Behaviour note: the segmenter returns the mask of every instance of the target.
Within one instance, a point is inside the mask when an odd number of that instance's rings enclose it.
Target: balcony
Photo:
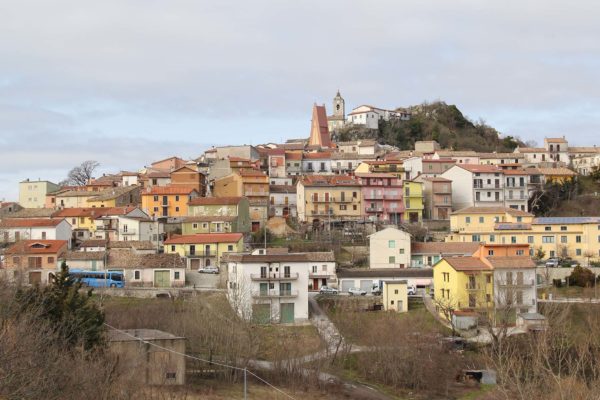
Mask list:
[[[299,276],[299,273],[293,273],[287,274],[283,273],[278,273],[270,272],[272,273],[260,274],[250,274],[251,280],[260,281],[283,280],[297,280]]]
[[[326,278],[328,279],[332,277],[332,274],[329,273],[325,271],[320,271],[322,272],[310,272],[309,274],[309,278]]]
[[[498,283],[499,287],[508,289],[509,288],[524,288],[534,286],[536,285],[535,279],[531,279],[529,280],[517,281],[517,280],[510,282],[504,282]]]
[[[130,228],[126,230],[121,229],[120,231],[119,229],[119,234],[122,235],[134,235],[136,234],[136,230]]]
[[[382,200],[384,199],[384,195],[380,193],[379,194],[375,193],[376,194],[369,193],[367,193],[363,195],[363,198],[366,200]]]
[[[267,290],[269,291],[265,291],[253,292],[252,295],[253,298],[290,298],[297,297],[298,295],[298,291],[294,290],[278,291],[280,290]]]
[[[466,290],[469,291],[479,291],[485,289],[483,288],[485,287],[480,284],[475,284],[467,283],[465,286]]]
[[[116,223],[115,225],[111,224],[101,224],[103,225],[99,225],[95,228],[99,231],[106,231],[117,230]]]
[[[403,196],[401,193],[397,194],[387,194],[387,193],[382,197],[386,200],[393,200],[402,201],[403,197]],[[414,197],[418,197],[420,196],[416,196]]]
[[[185,256],[190,258],[199,257],[216,257],[217,253],[215,250],[205,251],[207,250],[197,250],[193,251],[187,250],[185,252]]]
[[[348,203],[352,202],[352,198],[350,197],[343,197],[339,198],[331,196],[329,197],[324,197],[312,198],[312,202],[315,203]]]
[[[366,207],[365,210],[367,212],[383,212],[384,208],[380,206],[376,207]]]

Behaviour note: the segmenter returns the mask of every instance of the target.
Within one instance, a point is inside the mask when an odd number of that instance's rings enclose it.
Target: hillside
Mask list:
[[[498,131],[482,122],[475,123],[465,117],[455,105],[449,105],[443,102],[430,103],[409,107],[413,117],[408,121],[397,121],[381,122],[378,130],[372,130],[361,127],[347,127],[337,133],[338,140],[343,141],[362,139],[376,139],[381,143],[397,146],[402,150],[414,149],[414,142],[424,140],[436,140],[444,148],[459,150],[472,150],[480,152],[512,152],[516,146],[522,143],[509,136],[505,138],[500,138]]]

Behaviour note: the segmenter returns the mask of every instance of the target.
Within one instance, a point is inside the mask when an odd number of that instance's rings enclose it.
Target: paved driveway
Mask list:
[[[221,278],[221,274],[215,274],[199,273],[196,271],[186,271],[186,286],[190,287],[205,288],[218,288]]]

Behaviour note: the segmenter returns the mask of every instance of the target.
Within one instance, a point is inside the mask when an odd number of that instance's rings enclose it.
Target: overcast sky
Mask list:
[[[308,136],[312,103],[325,103],[331,112],[331,100],[339,87],[349,108],[365,103],[387,108],[411,105],[439,99],[458,106],[470,119],[483,119],[503,133],[541,142],[545,136],[566,135],[572,144],[591,145],[598,142],[600,98],[600,1],[406,1],[307,1],[239,1],[165,0],[39,1],[20,0],[0,2],[0,198],[17,199],[18,180],[42,178],[57,181],[65,176],[69,168],[87,159],[99,160],[102,172],[137,169],[154,160],[170,156],[196,157],[211,145],[269,142]]]

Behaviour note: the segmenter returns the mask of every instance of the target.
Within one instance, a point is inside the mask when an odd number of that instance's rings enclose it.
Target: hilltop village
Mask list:
[[[418,313],[431,319],[454,344],[460,339],[492,344],[499,336],[525,335],[545,331],[550,324],[543,307],[559,299],[581,300],[596,283],[600,264],[600,215],[552,216],[543,213],[553,193],[565,193],[597,177],[600,160],[600,147],[571,147],[566,136],[545,137],[543,147],[516,146],[512,152],[483,152],[442,148],[436,140],[417,140],[411,149],[401,149],[374,139],[339,141],[339,132],[350,127],[376,132],[383,123],[412,120],[411,109],[385,109],[363,104],[346,113],[345,102],[338,91],[329,116],[324,105],[313,105],[310,129],[305,138],[255,145],[237,144],[208,148],[194,160],[175,156],[153,161],[137,170],[94,176],[95,163],[91,160],[78,167],[85,179],[60,183],[27,179],[19,181],[19,201],[0,203],[0,274],[4,282],[26,286],[50,286],[66,264],[77,281],[109,297],[140,299],[162,298],[177,299],[209,293],[223,297],[234,319],[257,326],[315,327],[314,339],[336,355],[354,332],[343,315],[345,307],[389,315]],[[184,331],[173,335],[150,329],[141,334],[145,341],[173,340],[185,354]],[[184,385],[186,362],[178,360],[167,375],[170,384]],[[127,342],[127,333],[111,332],[111,342]],[[148,373],[143,383],[164,383]],[[581,275],[590,278],[579,285]],[[400,382],[385,383],[400,388]]]

